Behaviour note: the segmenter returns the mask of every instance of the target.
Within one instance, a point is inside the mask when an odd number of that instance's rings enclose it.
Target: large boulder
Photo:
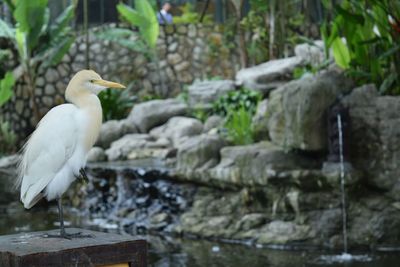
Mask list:
[[[130,114],[128,120],[133,123],[137,126],[141,133],[147,133],[149,130],[166,122],[172,117],[176,116],[185,115],[187,112],[187,105],[176,99],[167,99],[163,100],[154,100],[142,103],[135,105]]]
[[[169,139],[174,147],[176,147],[185,140],[189,137],[200,134],[202,132],[203,128],[202,122],[194,118],[182,117],[174,117],[170,119],[169,118],[168,122],[161,126],[154,128],[150,131],[150,135],[156,138],[165,138]]]
[[[236,75],[236,81],[237,85],[243,86],[247,88],[257,90],[265,94],[271,90],[276,88],[286,83],[292,79],[292,75],[295,68],[302,66],[303,62],[302,58],[296,57],[292,57],[283,59],[272,60],[262,64],[252,67],[240,70]]]
[[[332,69],[315,76],[293,81],[272,92],[267,110],[268,128],[271,140],[276,144],[287,149],[298,149],[310,151],[319,151],[327,149],[327,123],[326,114],[330,106],[334,103],[338,96],[344,94],[350,90],[352,86],[352,82],[345,78],[344,74],[337,70]]]
[[[215,81],[206,81],[196,82],[190,86],[189,85],[188,92],[188,102],[191,107],[201,107],[210,108],[213,102],[215,101],[221,96],[227,93],[227,92],[235,90],[235,85],[234,81],[228,80],[217,80]]]
[[[282,180],[287,177],[287,172],[305,169],[314,169],[320,167],[320,163],[313,159],[296,153],[286,152],[281,148],[269,142],[264,142],[251,145],[243,146],[224,147],[221,151],[221,160],[219,164],[213,168],[209,170],[207,175],[202,179],[206,179],[215,184],[231,184],[241,186],[245,185],[250,186],[259,185],[264,186],[271,183],[275,183],[276,179],[282,178]]]
[[[305,43],[297,45],[296,45],[294,50],[296,56],[302,59],[305,64],[309,64],[312,66],[317,66],[322,65],[326,58],[325,53],[324,42],[320,40],[317,40],[312,43]]]
[[[400,98],[391,96],[378,96],[378,93],[374,85],[368,85],[354,89],[351,94],[347,96],[342,100],[342,104],[348,109],[350,118],[350,160],[356,169],[362,170],[366,174],[369,184],[381,190],[388,191],[390,196],[399,201],[400,199],[400,167],[398,159],[400,158],[400,116],[398,111],[400,110]]]
[[[165,139],[160,139],[156,140],[151,136],[147,134],[129,134],[112,143],[110,148],[105,151],[109,161],[121,160],[130,159],[136,159],[154,157],[166,157],[169,152],[169,141]]]
[[[209,168],[214,166],[218,163],[220,156],[220,150],[225,144],[224,140],[218,135],[203,134],[191,138],[187,140],[179,146],[177,154],[177,172],[185,179],[196,179],[196,174],[201,173]]]
[[[124,135],[130,133],[137,133],[138,131],[137,127],[130,121],[126,119],[124,120],[114,120],[106,121],[106,122],[102,124],[100,131],[99,137],[97,141],[97,145],[103,148],[108,148],[112,142],[118,139]]]

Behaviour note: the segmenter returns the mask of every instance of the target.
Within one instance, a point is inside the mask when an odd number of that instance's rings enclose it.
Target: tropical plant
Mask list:
[[[129,29],[123,28],[112,28],[106,29],[97,33],[96,36],[101,39],[108,40],[117,43],[122,46],[134,51],[145,54],[150,57],[154,56],[154,50],[159,33],[159,26],[155,11],[154,10],[152,1],[144,0],[135,2],[135,10],[126,4],[120,3],[117,5],[117,9],[123,20],[129,23],[130,25],[139,29],[139,35],[135,32]]]
[[[192,24],[199,23],[201,19],[201,14],[195,11],[194,6],[190,3],[188,2],[179,8],[182,13],[180,16],[174,16],[173,21],[174,23],[179,24]],[[212,19],[210,15],[204,15],[202,22],[202,23],[207,24],[208,24],[212,23]]]
[[[109,89],[104,91],[99,94],[99,98],[102,104],[103,112],[103,117],[105,120],[109,120],[122,119],[126,117],[133,106],[135,101],[136,101],[136,97],[131,95],[129,90],[124,90],[122,91]]]
[[[256,91],[248,89],[242,88],[240,90],[228,92],[228,93],[220,97],[213,105],[213,113],[218,114],[222,116],[227,116],[233,111],[237,111],[244,107],[248,111],[253,115],[255,113],[258,103],[261,99],[261,95]]]
[[[143,0],[139,1],[135,1],[135,10],[129,6],[122,3],[117,5],[117,9],[122,18],[128,22],[133,26],[138,27],[140,34],[141,39],[153,50],[155,48],[159,33],[159,26],[156,14],[151,4],[148,0]]]
[[[37,71],[45,69],[58,63],[69,49],[74,40],[74,36],[69,24],[73,17],[76,4],[76,0],[68,7],[62,13],[54,22],[50,22],[50,17],[48,5],[48,0],[37,0],[33,1],[19,0],[13,1],[5,1],[12,13],[16,24],[12,27],[4,21],[0,19],[0,37],[6,38],[12,41],[18,52],[20,62],[23,69],[23,79],[27,85],[36,120],[40,119],[41,115],[36,104],[34,92],[36,85]]]
[[[252,118],[253,113],[245,107],[241,106],[238,110],[231,110],[228,115],[224,126],[226,127],[228,139],[236,145],[245,145],[253,143],[254,141],[253,137]]]
[[[13,93],[12,88],[14,86],[15,82],[15,80],[11,72],[7,72],[2,80],[0,80],[0,107],[4,105],[12,96]]]
[[[16,135],[12,130],[9,123],[6,120],[5,122],[1,116],[0,119],[0,154],[10,152],[14,152],[16,139]],[[15,82],[13,75],[9,72],[7,72],[4,78],[0,82],[0,107],[4,105],[12,96],[13,93],[12,88],[14,86]]]
[[[374,83],[379,87],[381,94],[400,94],[400,2],[388,0],[343,0],[340,5],[335,6],[335,11],[336,15],[334,19],[331,23],[324,23],[321,29],[326,48],[332,48],[334,58],[337,65],[345,70],[360,83]]]

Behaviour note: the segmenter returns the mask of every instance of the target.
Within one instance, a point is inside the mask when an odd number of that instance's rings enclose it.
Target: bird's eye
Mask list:
[[[90,83],[93,83],[94,81],[95,80],[90,80]]]

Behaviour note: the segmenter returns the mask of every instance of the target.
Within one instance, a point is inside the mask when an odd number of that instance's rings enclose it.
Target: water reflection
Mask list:
[[[147,235],[142,237],[149,241],[149,266],[152,267],[218,267],[222,266],[237,267],[247,266],[250,267],[322,267],[326,266],[335,267],[347,266],[345,267],[399,267],[400,255],[398,252],[390,253],[381,253],[372,255],[372,261],[368,262],[359,262],[355,261],[345,262],[341,262],[325,261],[321,260],[321,254],[328,256],[335,253],[322,253],[319,251],[295,251],[275,250],[246,246],[242,244],[230,244],[211,241],[176,238],[166,235]],[[52,229],[56,228],[57,216],[56,206],[48,205],[44,202],[29,211],[25,211],[22,206],[17,202],[13,202],[8,205],[0,205],[0,234],[10,234],[20,232],[25,232]],[[89,228],[96,230],[118,232],[122,234],[126,234],[122,228],[114,229],[103,229],[86,218],[78,216],[75,212],[69,210],[66,215],[66,221],[72,226]],[[359,255],[364,253],[354,253]]]

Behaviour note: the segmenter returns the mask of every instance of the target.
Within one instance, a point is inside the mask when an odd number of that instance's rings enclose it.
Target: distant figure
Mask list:
[[[157,13],[157,17],[159,22],[159,24],[165,25],[166,24],[172,24],[173,20],[173,18],[171,14],[167,12],[171,9],[171,4],[167,2],[167,3],[164,4],[161,10]]]

